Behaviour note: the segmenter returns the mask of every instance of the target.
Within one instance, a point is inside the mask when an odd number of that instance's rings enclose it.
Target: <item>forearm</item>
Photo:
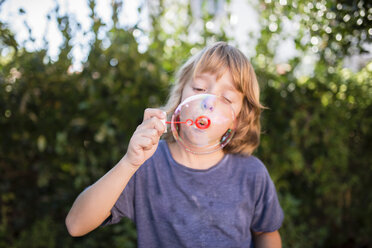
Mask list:
[[[275,232],[265,233],[258,233],[254,234],[254,238],[255,246],[257,248],[280,248],[282,247],[281,243],[281,239],[280,235],[278,231],[273,231]]]
[[[124,157],[120,162],[95,183],[80,194],[75,201],[66,218],[66,225],[69,232],[72,236],[82,236],[96,228],[110,215],[110,211],[132,176],[139,167],[133,166],[128,163]]]
[[[165,118],[165,114],[160,109],[146,109],[144,115],[144,121],[138,126],[131,139],[126,154],[117,165],[108,172],[94,184],[83,192],[78,196],[66,218],[66,225],[69,232],[72,236],[82,236],[96,228],[110,215],[110,211],[133,175],[144,162],[153,155],[157,148],[159,140],[165,129],[165,125],[160,121]]]

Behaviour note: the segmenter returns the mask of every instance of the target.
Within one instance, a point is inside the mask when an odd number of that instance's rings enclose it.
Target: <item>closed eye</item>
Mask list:
[[[193,87],[193,90],[197,92],[203,92],[206,90],[202,88]]]
[[[225,101],[226,101],[231,104],[233,102],[231,100],[225,97],[223,97]]]

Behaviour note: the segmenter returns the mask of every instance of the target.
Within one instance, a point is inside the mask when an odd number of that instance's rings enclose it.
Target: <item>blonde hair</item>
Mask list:
[[[247,155],[251,155],[254,150],[258,147],[260,140],[260,117],[261,111],[264,107],[259,103],[259,86],[252,66],[246,56],[236,48],[231,46],[224,42],[218,42],[210,46],[208,46],[192,57],[181,67],[176,76],[176,81],[171,90],[167,103],[163,108],[167,113],[169,119],[177,107],[181,103],[182,93],[185,85],[198,74],[206,72],[217,75],[218,80],[228,68],[232,76],[234,84],[237,90],[243,94],[243,104],[240,112],[237,117],[238,123],[234,137],[223,149],[225,153],[230,153]],[[173,134],[168,132],[163,136],[167,141],[174,142]]]

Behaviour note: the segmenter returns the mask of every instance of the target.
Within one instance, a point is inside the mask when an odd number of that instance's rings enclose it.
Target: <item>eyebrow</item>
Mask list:
[[[235,86],[236,85],[232,85],[228,82],[224,81],[219,81],[220,84],[223,84],[223,89],[229,90],[236,94],[241,94],[243,93],[239,91]],[[208,77],[206,77],[202,74],[199,74],[194,77],[194,80],[197,79],[205,80],[207,83],[211,83],[209,79],[208,81]]]
[[[235,86],[236,85],[230,85],[232,84],[225,82],[221,81],[219,82],[223,84],[222,89],[226,91],[230,91],[234,94],[238,96],[241,96],[239,95],[244,94],[238,90]]]
[[[208,82],[209,84],[210,82],[210,81],[208,77],[201,75],[197,75],[193,78],[194,80],[199,79],[204,80]]]
[[[223,88],[225,88],[229,90],[239,92],[236,88],[237,87],[235,87],[228,83],[224,83]]]

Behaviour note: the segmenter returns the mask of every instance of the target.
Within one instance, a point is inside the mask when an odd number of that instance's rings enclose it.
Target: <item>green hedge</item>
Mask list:
[[[0,247],[136,247],[136,233],[133,224],[125,220],[118,225],[97,229],[83,238],[71,238],[67,233],[64,223],[64,219],[74,200],[81,191],[111,168],[123,155],[132,132],[141,121],[144,109],[150,106],[155,107],[164,103],[176,69],[189,56],[191,47],[201,47],[210,39],[227,40],[225,33],[212,33],[204,29],[204,44],[182,41],[178,46],[166,47],[166,39],[187,34],[187,28],[179,29],[176,34],[165,34],[159,24],[164,12],[152,17],[153,27],[149,49],[143,53],[138,53],[138,44],[133,35],[135,27],[124,29],[113,27],[107,34],[110,44],[107,48],[97,36],[103,25],[92,10],[92,31],[95,37],[90,44],[90,52],[81,72],[71,72],[71,40],[77,27],[70,20],[69,16],[59,16],[57,20],[64,40],[59,57],[56,61],[51,61],[46,50],[28,51],[16,44],[13,34],[4,23],[0,23],[0,136]],[[320,58],[312,75],[298,77],[293,70],[302,58],[296,58],[288,62],[291,69],[283,73],[278,73],[273,62],[274,53],[269,49],[274,34],[267,28],[268,23],[263,26],[256,54],[252,59],[262,90],[262,101],[267,108],[262,117],[263,130],[261,144],[256,154],[267,166],[276,185],[285,214],[285,222],[280,230],[285,247],[372,247],[370,235],[372,231],[371,157],[372,95],[372,62],[357,72],[352,72],[341,65],[344,53],[331,62],[323,57],[325,50],[319,51]],[[264,5],[262,17],[268,19],[271,13],[278,15],[288,10],[272,3]],[[117,20],[116,15],[118,6],[114,6],[113,21]],[[347,49],[350,44],[339,43],[340,47]],[[94,10],[94,1],[90,1],[90,7]],[[308,45],[298,46],[305,51]],[[204,23],[213,17],[204,17]]]

